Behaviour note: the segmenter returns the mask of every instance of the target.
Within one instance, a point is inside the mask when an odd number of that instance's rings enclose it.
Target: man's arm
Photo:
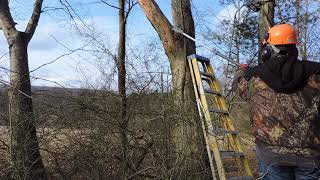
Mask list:
[[[249,82],[243,77],[245,72],[245,71],[240,69],[236,72],[234,80],[232,84],[232,88],[243,100],[248,101],[250,97],[249,92]]]

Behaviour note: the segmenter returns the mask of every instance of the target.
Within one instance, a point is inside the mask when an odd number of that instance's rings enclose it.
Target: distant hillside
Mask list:
[[[71,104],[84,103],[79,99],[94,96],[97,94],[102,94],[114,97],[117,95],[113,92],[100,90],[85,89],[77,88],[64,88],[58,87],[36,86],[32,86],[32,94],[35,114],[38,116],[44,112],[51,111],[51,112],[55,109],[60,108],[60,112],[69,110]],[[0,125],[8,125],[8,87],[0,86]]]

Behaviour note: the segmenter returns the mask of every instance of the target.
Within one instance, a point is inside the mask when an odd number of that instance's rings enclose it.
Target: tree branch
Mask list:
[[[0,0],[0,30],[3,30],[6,37],[8,39],[10,38],[11,34],[17,31],[15,27],[15,23],[11,15],[9,7],[8,0]]]
[[[128,180],[131,179],[137,175],[142,173],[142,172],[146,171],[150,169],[154,169],[154,167],[148,167],[143,169],[139,171],[138,171],[131,175],[127,178]]]
[[[167,55],[172,54],[172,52],[175,48],[175,42],[176,38],[173,31],[172,30],[172,25],[163,13],[157,4],[154,0],[139,0],[140,7],[141,7],[149,20],[154,28],[155,28],[164,46]]]
[[[106,0],[101,0],[101,2],[111,7],[122,11],[122,9],[105,1]]]
[[[133,7],[139,3],[137,2],[133,2],[130,0],[129,0],[128,5],[128,9],[126,13],[125,11],[125,25],[127,22],[127,20],[131,11],[132,11]]]
[[[26,28],[25,33],[29,34],[28,35],[28,40],[30,40],[35,32],[36,28],[37,28],[40,17],[41,12],[42,12],[41,10],[43,2],[43,0],[36,0],[34,4],[34,7],[32,15],[30,19]]]

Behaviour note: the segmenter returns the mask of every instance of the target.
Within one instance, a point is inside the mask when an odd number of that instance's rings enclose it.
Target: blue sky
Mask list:
[[[57,11],[48,11],[42,15],[38,28],[29,46],[29,61],[30,71],[46,63],[55,61],[33,72],[31,76],[40,77],[52,81],[57,82],[67,87],[77,87],[82,86],[90,81],[93,86],[103,80],[102,70],[110,73],[114,70],[111,65],[113,63],[111,59],[99,57],[88,52],[80,51],[70,52],[87,44],[89,39],[81,36],[71,24],[70,18],[62,11]],[[71,0],[69,1],[74,9],[88,27],[83,26],[78,17],[76,20],[80,31],[86,32],[89,28],[94,29],[94,33],[90,32],[89,34],[96,34],[98,39],[112,52],[116,53],[117,40],[118,22],[117,10],[102,4],[96,4],[97,0],[89,0],[84,2],[83,0]],[[156,42],[159,53],[158,62],[153,62],[157,65],[150,67],[157,71],[158,66],[168,68],[168,63],[162,49],[158,36],[140,8],[138,5],[133,10],[129,18],[128,27],[128,45],[131,50],[135,48],[139,51],[143,51],[148,48],[148,43]],[[230,6],[224,7],[219,5],[218,0],[193,0],[194,12],[195,20],[197,25],[197,18],[203,14],[207,14],[204,21],[213,28],[219,19],[232,15],[235,9]],[[23,30],[29,17],[30,17],[33,3],[32,1],[18,0],[10,0],[10,7],[15,20],[18,23],[17,28]],[[9,61],[8,56],[1,57],[8,51],[6,42],[1,32],[0,37],[0,66],[5,67],[9,67]],[[158,0],[157,2],[170,21],[171,17],[170,0]],[[32,85],[41,85],[56,86],[56,84],[46,81],[32,79]],[[59,3],[55,0],[45,0],[44,8],[58,7]],[[137,60],[131,60],[132,66],[141,67],[140,71],[148,71],[147,67]],[[5,71],[0,71],[0,75],[2,79],[7,79],[7,75]],[[117,0],[108,0],[112,4],[117,5]],[[95,48],[91,46],[84,49],[91,50]],[[205,53],[205,50],[199,49],[198,51]],[[132,53],[137,53],[133,50]]]

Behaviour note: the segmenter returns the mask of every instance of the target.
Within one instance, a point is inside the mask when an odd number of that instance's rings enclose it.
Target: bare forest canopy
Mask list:
[[[248,115],[248,105],[230,90],[236,68],[217,56],[217,52],[240,63],[247,63],[252,66],[258,64],[260,46],[268,25],[287,23],[294,25],[300,40],[298,47],[300,60],[320,61],[320,1],[314,0],[147,0],[0,0],[0,179],[34,180],[41,179],[174,179],[210,179],[211,175],[202,134],[189,68],[186,63],[186,56],[196,53],[209,58],[220,81],[230,109],[235,118],[235,123],[240,132],[246,153],[256,176],[256,159],[254,155],[254,139],[250,130],[250,121]],[[171,30],[175,26],[212,48],[214,52],[209,51]]]

